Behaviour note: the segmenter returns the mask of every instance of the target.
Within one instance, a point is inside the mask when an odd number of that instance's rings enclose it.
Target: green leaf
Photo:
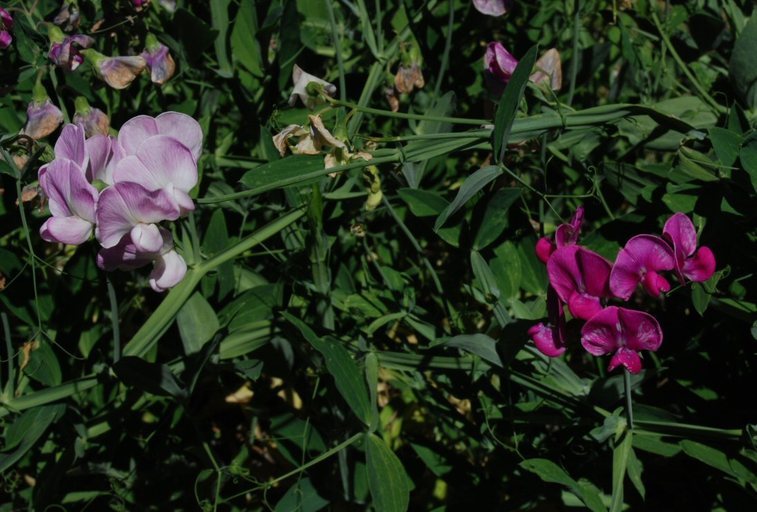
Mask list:
[[[757,46],[757,15],[753,14],[749,20],[734,44],[729,65],[729,71],[736,89],[751,108],[757,108],[757,87],[755,87],[757,80],[757,52],[754,51]]]
[[[484,187],[503,173],[502,169],[496,166],[488,166],[479,169],[465,179],[455,198],[439,216],[433,229],[437,231],[445,224],[449,217],[455,213],[461,208],[477,193]]]
[[[617,443],[613,451],[612,482],[612,494],[610,512],[619,512],[623,510],[624,498],[624,482],[631,450],[632,450],[632,431],[629,429],[621,433],[622,438]]]
[[[696,282],[692,283],[691,296],[692,303],[695,309],[700,316],[703,316],[710,302],[712,295],[707,292],[702,284]]]
[[[684,453],[693,458],[719,470],[731,476],[736,477],[732,469],[728,457],[721,451],[706,445],[690,440],[683,440],[680,444]]]
[[[373,500],[373,506],[377,512],[403,512],[407,511],[409,504],[410,483],[402,464],[395,454],[388,447],[383,440],[373,434],[365,434],[365,447],[369,489]]]
[[[629,452],[627,468],[627,474],[632,483],[643,499],[645,498],[645,494],[646,492],[642,477],[643,467],[642,463],[637,457],[632,447]]]
[[[277,503],[274,512],[288,512],[292,511],[303,512],[316,512],[322,509],[330,503],[328,500],[319,495],[319,494],[309,478],[305,477],[297,480]]]
[[[537,58],[538,47],[533,45],[519,62],[511,78],[506,87],[498,106],[495,117],[495,126],[493,132],[493,143],[494,155],[497,162],[502,162],[511,130],[518,108]]]
[[[377,356],[374,352],[369,352],[365,358],[365,375],[368,388],[370,404],[371,404],[371,421],[369,427],[371,432],[373,432],[379,427],[380,419],[378,408],[378,400],[377,396],[379,381],[379,364]]]
[[[488,203],[480,226],[473,245],[475,249],[480,250],[486,247],[496,240],[508,226],[508,210],[521,195],[521,188],[504,188],[496,191],[494,195]]]
[[[482,291],[486,298],[487,302],[494,303],[500,298],[500,292],[497,286],[497,282],[492,272],[484,258],[476,251],[471,251],[471,264],[474,275],[479,282]]]
[[[231,39],[232,56],[242,66],[255,76],[260,78],[264,77],[262,57],[259,44],[256,38],[257,30],[257,15],[254,2],[241,2],[232,30]]]
[[[757,191],[757,138],[753,137],[750,137],[741,148],[739,155],[740,162],[749,175],[753,188]]]
[[[176,319],[181,339],[183,343],[185,352],[188,355],[199,351],[210,340],[220,327],[218,319],[215,312],[204,297],[199,292],[195,292],[186,302],[181,308],[178,313]]]
[[[418,217],[438,216],[450,203],[436,192],[428,191],[420,189],[402,188],[397,191],[400,197],[408,206],[413,214]]]
[[[741,142],[741,137],[739,134],[727,129],[714,127],[709,129],[710,138],[714,151],[722,165],[728,167],[733,166],[739,156],[739,149]]]
[[[130,386],[160,396],[170,396],[176,398],[183,398],[187,396],[187,392],[179,383],[174,375],[166,364],[151,363],[141,358],[132,356],[124,356],[112,368],[120,380]]]
[[[286,180],[292,180],[306,173],[316,171],[324,168],[323,157],[319,156],[312,156],[295,155],[261,165],[245,173],[240,180],[247,188],[255,189],[263,187],[274,186],[279,183],[286,183]],[[301,182],[297,185],[302,185],[305,183]]]
[[[229,25],[228,8],[231,0],[215,0],[210,3],[211,17],[213,29],[217,32],[214,44],[215,44],[216,58],[218,62],[220,75],[227,78],[232,76],[231,64],[228,56],[227,45],[227,33]]]
[[[10,453],[0,453],[0,473],[4,473],[23,457],[39,440],[50,425],[62,416],[66,407],[62,404],[35,407],[21,414],[11,425],[6,428],[5,437],[6,444],[4,450],[14,449]]]
[[[601,498],[597,492],[589,486],[581,485],[568,475],[565,471],[550,460],[538,458],[523,460],[519,465],[524,469],[537,475],[542,481],[550,483],[557,483],[567,487],[591,510],[595,512],[606,512],[606,508],[602,502]]]
[[[461,349],[476,355],[489,362],[499,367],[504,367],[496,348],[497,341],[485,334],[477,333],[476,334],[458,335],[450,338],[444,342],[444,345]]]
[[[324,356],[327,369],[334,379],[337,389],[358,418],[367,425],[371,425],[372,409],[366,384],[363,374],[347,350],[340,342],[318,337],[307,324],[288,313],[284,312],[282,316],[298,329],[305,339]]]
[[[516,296],[519,292],[521,277],[521,263],[516,246],[511,241],[506,241],[497,247],[494,251],[495,257],[489,262],[489,266],[493,274],[502,299],[510,299]]]

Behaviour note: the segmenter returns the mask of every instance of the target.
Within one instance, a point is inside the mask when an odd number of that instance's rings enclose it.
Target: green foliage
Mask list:
[[[757,422],[749,396],[755,385],[757,205],[757,12],[749,2],[516,1],[504,18],[485,17],[466,0],[207,2],[154,0],[138,11],[131,1],[78,0],[80,19],[64,32],[90,34],[105,55],[138,55],[149,32],[170,49],[178,72],[162,86],[142,74],[125,90],[110,89],[87,63],[67,72],[50,63],[47,24],[58,15],[61,1],[12,0],[2,5],[14,16],[13,43],[0,53],[0,388],[2,510],[303,510],[556,510],[574,506],[599,510],[753,510],[757,501]],[[194,211],[171,226],[174,243],[189,265],[183,281],[164,295],[149,290],[146,268],[107,274],[98,268],[95,243],[69,246],[44,242],[38,232],[50,211],[39,191],[38,170],[52,159],[59,130],[38,141],[19,135],[36,85],[72,120],[78,95],[110,116],[112,136],[130,117],[178,110],[197,119],[205,134]],[[631,307],[651,312],[661,323],[665,339],[658,353],[644,355],[644,371],[628,381],[580,346],[580,321],[567,317],[567,353],[551,360],[534,347],[527,330],[547,318],[547,271],[533,250],[539,237],[553,235],[580,204],[587,209],[581,243],[612,261],[630,235],[660,232],[670,213],[682,211],[694,221],[700,243],[714,252],[718,270],[707,282],[682,284],[670,274],[672,290],[659,299],[636,294]],[[289,103],[294,65],[338,87],[333,97],[310,97],[314,108]],[[500,41],[520,62],[506,86],[484,71],[483,56],[488,42]],[[530,81],[536,60],[551,47],[562,55],[562,88]],[[415,64],[422,76],[409,91],[400,74]],[[317,116],[344,148],[329,143],[308,116]],[[292,124],[303,130],[281,146],[273,137]]]

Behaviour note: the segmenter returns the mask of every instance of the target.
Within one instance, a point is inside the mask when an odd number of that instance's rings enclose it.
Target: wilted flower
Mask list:
[[[176,67],[175,62],[170,53],[168,47],[160,43],[153,34],[148,34],[146,41],[146,49],[140,54],[146,63],[151,75],[151,82],[162,85],[174,75]]]
[[[75,162],[67,159],[57,159],[39,170],[39,180],[40,186],[49,200],[49,207],[53,216],[42,225],[40,232],[43,239],[49,242],[55,242],[76,245],[83,243],[90,237],[95,221],[95,210],[98,196],[97,190],[88,183],[82,170]]]
[[[551,48],[540,57],[535,64],[535,70],[530,76],[530,81],[536,84],[546,84],[551,89],[556,91],[560,89],[562,85],[562,66],[560,54],[556,48]]]
[[[409,66],[400,65],[395,76],[395,87],[398,92],[403,93],[411,93],[416,88],[423,88],[425,85],[425,81],[422,72],[418,63],[414,62]]]
[[[492,42],[487,45],[484,59],[485,69],[494,77],[505,83],[509,82],[516,67],[517,67],[518,61],[513,55],[509,53],[501,43],[497,42]]]
[[[640,282],[646,290],[652,297],[657,297],[663,292],[670,291],[670,285],[666,279],[660,275],[660,272],[673,269],[675,265],[673,252],[664,240],[654,235],[643,234],[635,236],[628,241],[618,255],[610,277],[610,287],[613,295],[624,300],[629,299]]]
[[[332,96],[336,93],[336,86],[312,75],[304,71],[295,63],[292,72],[292,76],[294,87],[289,99],[289,105],[293,107],[298,97],[307,108],[311,109],[319,103],[319,97],[315,91],[319,88],[327,95]]]
[[[481,13],[492,16],[503,16],[512,6],[513,0],[473,0],[474,7]]]
[[[87,138],[97,135],[108,135],[110,128],[110,119],[104,112],[97,108],[90,106],[85,97],[77,97],[75,101],[76,112],[73,118],[73,123],[82,127]]]
[[[59,11],[56,15],[53,21],[54,25],[63,26],[65,30],[72,30],[78,28],[79,24],[80,16],[78,5],[74,2],[65,2],[65,0]]]
[[[672,244],[675,257],[675,269],[680,281],[684,283],[684,278],[697,282],[707,281],[715,271],[716,263],[714,255],[708,247],[702,245],[697,251],[697,242],[696,231],[692,222],[685,214],[679,212],[670,217],[666,222],[663,229],[663,236]]]
[[[63,121],[63,115],[60,109],[52,103],[47,95],[43,86],[38,82],[34,87],[33,94],[33,98],[27,108],[27,121],[23,130],[23,133],[36,140],[43,138],[54,132]]]
[[[577,245],[568,245],[557,249],[551,256],[547,264],[547,270],[550,283],[561,300],[568,304],[571,314],[575,317],[587,320],[602,309],[601,299],[610,297],[609,280],[612,265],[598,254]]]
[[[13,19],[11,15],[4,9],[0,7],[0,49],[4,49],[8,47],[12,42],[13,38],[10,32],[13,27]]]
[[[129,86],[134,79],[146,68],[146,62],[142,56],[122,56],[108,57],[92,49],[82,50],[82,52],[90,63],[98,76],[110,86],[115,89],[123,89]]]
[[[581,342],[584,348],[590,353],[597,356],[608,354],[613,354],[607,370],[611,371],[621,365],[627,368],[630,373],[635,374],[640,372],[642,368],[641,358],[638,353],[643,350],[656,351],[661,345],[663,338],[663,334],[658,322],[654,317],[647,313],[614,306],[610,306],[599,312],[587,321],[581,331]]]

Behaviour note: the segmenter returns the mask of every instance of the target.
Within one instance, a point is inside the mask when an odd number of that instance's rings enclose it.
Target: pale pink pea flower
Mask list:
[[[477,10],[483,14],[496,17],[504,15],[508,10],[512,8],[513,0],[473,0],[473,4],[476,10]]]

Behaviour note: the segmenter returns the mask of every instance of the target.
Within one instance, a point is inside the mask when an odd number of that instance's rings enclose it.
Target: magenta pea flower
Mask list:
[[[508,10],[512,8],[513,0],[473,0],[473,4],[476,9],[483,14],[496,17],[504,15]]]
[[[511,78],[514,71],[518,64],[518,60],[499,42],[490,42],[487,46],[484,58],[485,70],[492,76],[499,81],[506,84]]]
[[[661,345],[663,338],[663,334],[659,324],[653,316],[647,313],[614,306],[610,306],[602,310],[589,319],[584,325],[581,331],[581,343],[588,352],[596,356],[613,354],[607,370],[611,371],[622,364],[632,374],[639,373],[643,367],[639,353],[641,350],[656,351]]]
[[[556,250],[551,256],[547,264],[547,270],[550,283],[561,300],[568,304],[571,314],[575,317],[587,320],[602,309],[601,299],[610,297],[609,278],[612,265],[601,256],[585,248],[575,245],[566,245]]]
[[[153,263],[153,269],[149,277],[150,286],[157,292],[162,292],[178,284],[183,278],[187,270],[186,262],[174,249],[171,233],[159,226],[158,230],[162,240],[162,245],[159,250],[152,252],[140,251],[132,241],[129,235],[124,236],[117,245],[110,248],[102,248],[97,254],[97,265],[102,269],[107,271],[122,270],[132,270]]]
[[[13,39],[10,31],[12,30],[14,22],[12,16],[4,9],[0,7],[0,49],[5,49],[11,44]]]
[[[137,251],[156,253],[163,247],[163,238],[157,223],[166,220],[176,220],[179,216],[179,211],[166,191],[162,190],[149,190],[137,183],[119,182],[105,189],[100,195],[96,211],[97,226],[95,232],[97,239],[104,248],[110,248],[119,244],[128,233]]]
[[[145,61],[150,72],[152,82],[161,85],[167,81],[174,75],[176,67],[175,62],[170,53],[168,47],[160,43],[153,34],[148,34],[146,41],[146,47],[141,56]]]
[[[643,234],[632,237],[620,251],[617,257],[610,276],[610,289],[614,296],[627,301],[634,292],[637,286],[641,283],[646,291],[654,297],[658,297],[662,292],[670,291],[670,284],[659,272],[673,269],[675,265],[673,252],[667,243],[658,236]]]
[[[547,295],[548,324],[540,323],[532,327],[528,330],[528,334],[531,339],[538,350],[549,357],[556,357],[564,353],[566,349],[565,344],[565,320],[564,316],[563,305],[553,287],[549,286]]]
[[[97,190],[88,183],[82,170],[75,162],[62,158],[57,159],[39,170],[39,183],[44,193],[49,199],[49,207],[53,216],[46,220],[39,231],[45,241],[76,245],[83,243],[90,237],[96,218],[95,212],[98,199]]]
[[[539,239],[536,244],[535,249],[536,255],[545,265],[552,253],[558,248],[568,245],[577,245],[584,216],[584,208],[579,205],[569,223],[558,226],[553,240],[552,238],[546,236]]]
[[[663,229],[663,235],[672,245],[675,258],[675,271],[680,281],[684,284],[684,278],[697,282],[702,282],[708,280],[716,270],[716,263],[714,255],[708,247],[702,246],[697,249],[697,240],[696,231],[692,222],[685,214],[679,212],[670,217],[666,222]]]

